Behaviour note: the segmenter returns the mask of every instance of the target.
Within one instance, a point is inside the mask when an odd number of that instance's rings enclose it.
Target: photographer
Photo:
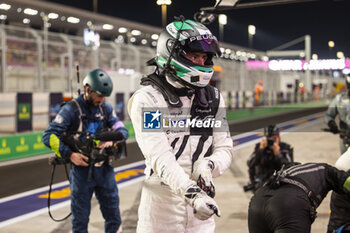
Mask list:
[[[272,175],[275,170],[279,170],[283,164],[293,162],[293,147],[285,142],[280,141],[279,129],[274,125],[270,125],[264,128],[264,132],[265,138],[262,139],[261,142],[256,144],[254,151],[250,158],[247,162],[249,169],[249,173],[250,183],[244,187],[244,191],[255,190],[262,186],[267,179]]]
[[[85,142],[89,142],[91,137],[99,134],[103,131],[110,130],[120,132],[126,140],[128,136],[128,132],[124,127],[123,123],[117,118],[111,105],[104,102],[105,97],[111,94],[113,87],[113,83],[107,73],[99,69],[95,69],[88,74],[83,80],[84,88],[84,93],[71,101],[63,105],[55,119],[52,121],[43,135],[43,140],[44,144],[53,150],[60,159],[70,161],[71,163],[70,177],[71,191],[71,204],[73,233],[80,232],[87,232],[91,205],[91,198],[94,192],[99,202],[101,211],[105,220],[105,232],[112,233],[116,233],[121,224],[118,190],[115,179],[113,167],[110,164],[111,159],[108,155],[103,159],[96,159],[96,150],[86,153],[89,146],[84,145]],[[65,139],[64,136],[84,131],[84,133],[76,134],[74,138],[79,139],[82,148],[70,146],[70,142],[74,139]],[[112,148],[114,141],[100,141],[96,148],[103,149]]]

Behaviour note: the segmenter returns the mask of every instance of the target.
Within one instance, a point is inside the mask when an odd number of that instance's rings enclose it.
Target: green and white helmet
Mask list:
[[[190,20],[185,20],[184,22],[180,21],[175,21],[167,25],[164,31],[160,35],[157,46],[157,56],[155,60],[160,70],[164,70],[170,56],[170,54],[177,38],[179,31],[180,31],[179,40],[170,59],[170,74],[181,82],[192,87],[205,87],[209,82],[214,72],[212,59],[214,55],[221,55],[220,47],[216,38],[207,27],[200,23]],[[203,66],[194,63],[184,57],[187,52],[207,52],[208,58]]]

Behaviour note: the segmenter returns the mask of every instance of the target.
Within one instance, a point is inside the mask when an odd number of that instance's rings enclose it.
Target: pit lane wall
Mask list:
[[[53,115],[59,108],[54,108],[49,103],[51,98],[49,93],[25,93],[27,102],[23,105],[19,100],[22,93],[13,93],[11,94],[0,94],[0,98],[3,103],[0,109],[0,132],[2,136],[0,136],[0,162],[15,159],[29,157],[37,155],[51,153],[52,151],[47,148],[41,141],[43,132],[46,128]],[[230,123],[239,120],[265,116],[270,116],[276,114],[290,112],[301,111],[313,108],[326,107],[327,103],[326,100],[319,101],[311,100],[307,102],[293,103],[293,99],[290,95],[288,99],[284,98],[279,100],[275,98],[275,102],[269,101],[265,101],[263,106],[255,106],[252,98],[246,98],[239,101],[239,96],[248,96],[253,93],[238,93],[224,92],[227,108],[227,118]],[[127,114],[122,115],[117,103],[118,97],[121,93],[117,92],[115,102],[111,103],[115,108],[120,118],[123,119],[125,126],[129,131],[130,139],[134,138],[134,133],[132,125],[128,119]],[[23,121],[27,121],[32,128],[26,126],[24,131],[21,129],[20,124],[23,124]],[[28,94],[32,95],[30,99],[34,101],[28,103]],[[284,94],[279,93],[280,97]],[[64,96],[64,93],[58,96]],[[21,109],[25,106],[25,110]],[[56,95],[60,93],[53,93]]]

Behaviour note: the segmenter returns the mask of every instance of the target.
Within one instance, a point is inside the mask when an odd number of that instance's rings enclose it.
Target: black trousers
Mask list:
[[[311,204],[305,192],[297,186],[289,184],[283,184],[277,189],[270,189],[269,187],[265,186],[259,189],[252,198],[249,205],[248,220],[249,233],[310,233],[311,225],[312,223],[310,215],[311,208]]]
[[[329,220],[327,233],[332,233],[332,232],[340,227],[345,224],[350,223],[350,199],[347,195],[343,195],[332,192],[330,205],[331,213]]]

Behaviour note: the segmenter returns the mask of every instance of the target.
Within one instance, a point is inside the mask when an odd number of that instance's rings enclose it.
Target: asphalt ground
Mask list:
[[[248,180],[248,176],[246,162],[252,151],[257,140],[239,146],[235,147],[235,156],[230,168],[220,177],[214,179],[217,193],[215,198],[221,210],[222,215],[220,218],[216,217],[216,233],[248,233],[247,220],[248,205],[252,194],[243,192],[242,186],[246,184]],[[295,160],[301,162],[325,162],[333,165],[339,156],[339,141],[338,136],[319,130],[325,126],[321,117],[319,119],[309,123],[302,124],[292,131],[282,132],[281,139],[287,142],[294,146],[294,152]],[[46,213],[43,213],[0,228],[0,232],[13,233],[21,232],[34,233],[42,232],[59,233],[71,233],[71,228],[70,219],[60,223],[53,222]],[[119,187],[120,192],[120,206],[123,222],[123,233],[134,233],[137,220],[137,212],[138,204],[142,182],[140,181],[131,185]],[[329,214],[329,201],[330,195],[328,195],[318,209],[318,216],[312,227],[311,233],[317,233],[326,232]],[[103,220],[97,202],[94,198],[92,204],[92,210],[90,218],[89,231],[91,233],[103,232]],[[59,217],[65,216],[69,211],[69,206],[67,205],[53,211],[54,216]]]
[[[26,159],[22,159],[5,162],[0,162],[0,198],[46,186],[49,184],[51,175],[52,167],[48,163],[48,158],[54,156],[53,152],[52,154],[36,156]],[[290,111],[266,116],[254,117],[247,119],[236,120],[230,123],[230,130],[232,136],[246,132],[252,131],[263,127],[269,124],[276,124],[298,118],[315,113],[326,111],[326,107],[313,107],[311,108],[301,108]],[[128,157],[125,159],[113,162],[113,166],[116,167],[143,160],[143,157],[134,139],[128,140],[127,149]],[[57,166],[54,179],[54,183],[61,182],[67,180],[64,167],[65,166]]]

